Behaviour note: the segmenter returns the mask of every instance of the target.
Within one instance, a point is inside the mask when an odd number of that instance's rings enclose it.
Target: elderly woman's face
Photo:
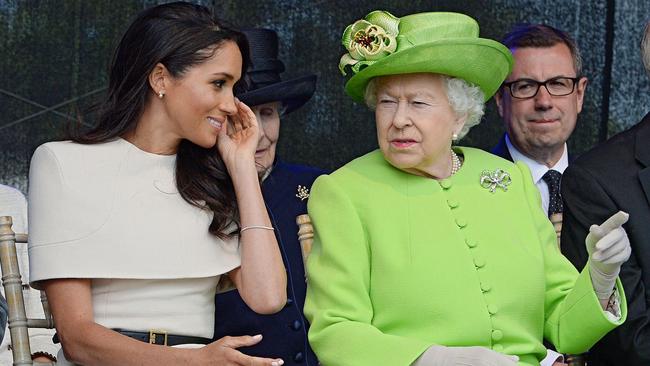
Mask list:
[[[395,75],[379,77],[376,81],[376,108],[375,112],[378,143],[386,160],[396,167],[412,174],[428,176],[435,174],[441,165],[449,166],[451,140],[454,133],[459,133],[464,123],[465,117],[458,117],[448,102],[443,76],[429,73]]]
[[[279,136],[280,126],[280,119],[279,112],[280,102],[272,102],[251,107],[257,118],[260,129],[260,135],[255,155],[255,160],[258,173],[262,174],[271,167],[275,158],[276,147]]]

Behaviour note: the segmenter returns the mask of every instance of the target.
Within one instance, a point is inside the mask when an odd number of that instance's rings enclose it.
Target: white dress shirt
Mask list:
[[[563,173],[568,166],[568,149],[566,143],[564,144],[564,148],[562,156],[554,166],[550,168],[545,165],[534,160],[520,152],[511,142],[508,135],[506,133],[506,145],[514,161],[515,162],[522,161],[529,167],[533,180],[541,195],[542,207],[544,212],[548,212],[549,200],[549,189],[547,183],[542,178],[547,171],[552,169],[557,171]]]

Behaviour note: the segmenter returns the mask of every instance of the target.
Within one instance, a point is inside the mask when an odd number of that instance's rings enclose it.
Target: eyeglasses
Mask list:
[[[582,77],[577,77],[573,78],[569,77],[555,77],[542,82],[531,79],[521,79],[510,82],[503,83],[503,86],[508,87],[512,96],[513,97],[519,99],[528,99],[536,96],[541,86],[544,86],[550,95],[555,96],[565,96],[573,93],[576,83]]]

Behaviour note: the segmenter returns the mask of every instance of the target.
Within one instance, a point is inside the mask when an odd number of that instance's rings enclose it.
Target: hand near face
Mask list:
[[[236,170],[246,164],[254,164],[254,157],[259,138],[259,129],[258,122],[253,112],[247,105],[236,99],[237,112],[229,116],[219,133],[217,141],[217,146],[223,160],[231,174]]]

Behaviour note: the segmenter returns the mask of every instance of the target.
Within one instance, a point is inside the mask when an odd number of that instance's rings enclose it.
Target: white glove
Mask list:
[[[437,345],[431,345],[411,366],[517,366],[518,356],[505,355],[491,350],[487,348],[475,346],[471,347],[449,347]]]
[[[622,264],[629,259],[631,252],[630,242],[625,231],[621,226],[628,221],[629,215],[623,211],[619,211],[600,225],[591,225],[590,231],[585,240],[586,247],[590,257],[590,274],[594,290],[600,300],[605,300],[610,297]]]

